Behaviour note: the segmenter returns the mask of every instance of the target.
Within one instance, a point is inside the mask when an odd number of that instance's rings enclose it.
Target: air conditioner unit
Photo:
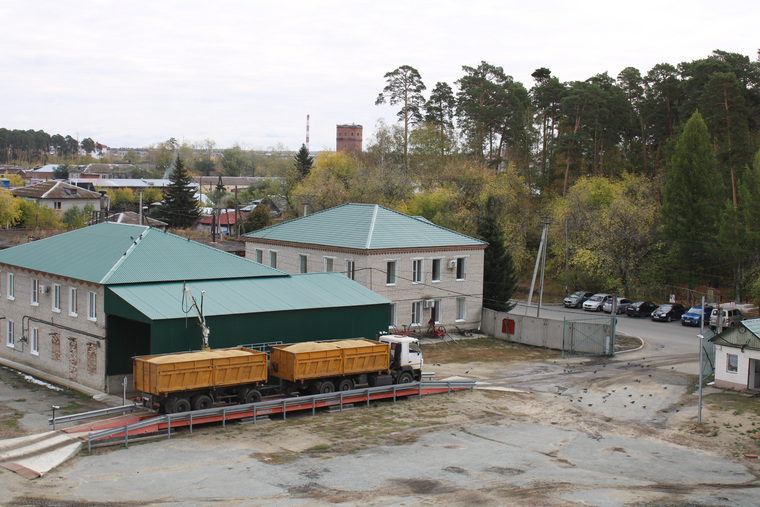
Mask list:
[[[40,293],[43,294],[48,294],[49,292],[49,287],[45,285],[40,285],[39,288]]]
[[[455,269],[457,265],[457,260],[455,259],[451,259],[453,260],[449,260],[448,264],[448,268],[453,270],[454,269]]]
[[[427,299],[423,301],[423,307],[426,308],[431,308],[435,305],[435,301],[432,299]]]

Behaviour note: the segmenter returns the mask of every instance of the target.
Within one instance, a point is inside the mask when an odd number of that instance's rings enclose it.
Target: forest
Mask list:
[[[305,204],[315,211],[346,202],[373,202],[428,219],[444,226],[476,237],[486,208],[494,215],[521,280],[529,280],[543,223],[549,223],[548,281],[560,293],[576,289],[614,291],[627,296],[659,300],[675,292],[684,302],[702,293],[714,293],[725,299],[760,300],[760,179],[760,62],[744,55],[716,50],[704,58],[688,62],[659,64],[644,72],[630,66],[611,77],[606,71],[582,81],[563,81],[546,68],[536,69],[528,86],[514,80],[503,68],[486,62],[462,67],[462,76],[453,83],[426,83],[415,68],[406,64],[388,72],[374,104],[388,103],[398,109],[396,123],[379,122],[361,153],[322,152],[313,157],[262,157],[233,146],[213,161],[208,155],[213,142],[181,147],[189,171],[198,174],[237,174],[280,177],[290,216],[297,216]],[[50,153],[65,157],[67,136],[49,136],[43,132],[0,130],[0,163],[38,163]],[[148,150],[157,167],[177,150],[162,142]]]

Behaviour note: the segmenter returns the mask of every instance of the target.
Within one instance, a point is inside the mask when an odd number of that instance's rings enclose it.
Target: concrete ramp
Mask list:
[[[17,473],[28,479],[33,479],[41,476],[79,452],[82,446],[82,441],[76,436],[60,431],[51,431],[45,433],[4,440],[0,441],[0,466]]]

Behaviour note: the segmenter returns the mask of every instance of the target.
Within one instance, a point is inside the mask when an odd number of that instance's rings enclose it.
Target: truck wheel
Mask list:
[[[341,380],[337,387],[338,391],[349,391],[353,389],[354,387],[354,383],[351,379],[347,378]]]
[[[400,374],[397,379],[397,384],[404,384],[413,382],[413,377],[411,373],[407,371],[405,371]]]
[[[191,407],[190,401],[184,397],[178,397],[174,403],[173,408],[173,413],[177,413],[190,411]]]
[[[192,404],[193,410],[201,410],[209,408],[212,406],[213,402],[210,396],[204,394],[200,394],[195,396],[192,400]]]
[[[257,403],[263,399],[259,391],[255,389],[251,389],[246,392],[244,404]]]
[[[335,386],[332,381],[327,380],[329,381],[324,381],[319,385],[318,389],[321,394],[331,393],[335,391]]]

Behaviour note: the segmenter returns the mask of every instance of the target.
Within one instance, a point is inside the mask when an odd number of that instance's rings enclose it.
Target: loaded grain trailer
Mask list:
[[[261,401],[260,385],[267,380],[267,353],[241,347],[228,349],[208,350],[191,352],[134,357],[133,369],[135,390],[145,394],[140,398],[147,407],[171,413],[208,408],[214,403],[222,401],[244,403]]]
[[[391,335],[384,335],[377,341],[358,339],[298,343],[271,347],[269,370],[270,376],[281,379],[284,390],[288,392],[297,391],[303,393],[325,393],[350,390],[357,385],[382,386],[394,383],[409,383],[421,377],[422,359],[418,341],[413,338]]]

